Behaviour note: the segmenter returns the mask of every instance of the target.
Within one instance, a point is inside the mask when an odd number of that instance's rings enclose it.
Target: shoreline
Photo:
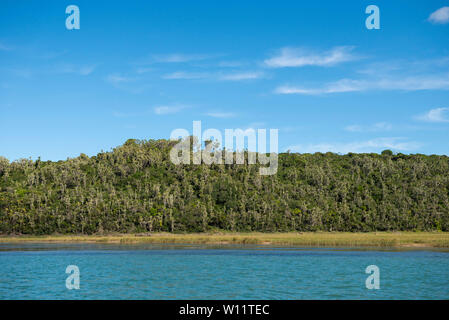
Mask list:
[[[257,232],[247,233],[218,232],[213,233],[174,234],[166,233],[140,234],[83,235],[45,235],[41,236],[19,235],[0,235],[0,243],[98,243],[133,244],[143,243],[164,244],[237,244],[272,245],[318,247],[391,247],[414,248],[449,248],[449,232],[377,232],[359,233],[337,232],[300,232],[278,233],[261,233]]]

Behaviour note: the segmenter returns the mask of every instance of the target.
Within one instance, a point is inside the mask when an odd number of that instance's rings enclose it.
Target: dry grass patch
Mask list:
[[[249,244],[272,245],[307,246],[356,247],[367,246],[390,247],[449,247],[449,232],[383,232],[361,233],[327,232],[296,232],[294,233],[206,233],[184,234],[157,233],[149,235],[119,234],[115,235],[63,235],[41,236],[0,236],[0,242],[5,243],[36,242],[83,242],[106,243],[180,243],[203,244]]]

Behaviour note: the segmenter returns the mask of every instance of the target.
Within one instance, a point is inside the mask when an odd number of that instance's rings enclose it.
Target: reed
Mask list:
[[[294,246],[318,246],[341,247],[362,247],[366,246],[379,247],[434,247],[449,248],[449,232],[383,232],[361,233],[330,232],[278,233],[245,233],[217,232],[213,233],[176,234],[164,233],[155,233],[150,235],[130,234],[96,235],[65,235],[31,236],[24,235],[18,236],[0,236],[0,243],[46,242],[62,243],[73,242],[116,243],[149,243],[162,244],[166,243],[205,244],[248,244]]]

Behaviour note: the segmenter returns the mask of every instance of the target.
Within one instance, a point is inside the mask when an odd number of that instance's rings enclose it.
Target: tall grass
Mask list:
[[[449,233],[443,232],[384,232],[362,233],[318,232],[294,233],[232,233],[225,232],[221,233],[206,233],[184,234],[157,233],[149,235],[127,234],[105,235],[63,235],[41,236],[0,236],[0,242],[6,243],[29,242],[84,242],[107,243],[157,243],[161,244],[166,243],[215,244],[249,244],[272,245],[295,246],[313,246],[358,247],[365,246],[388,247],[449,247]]]

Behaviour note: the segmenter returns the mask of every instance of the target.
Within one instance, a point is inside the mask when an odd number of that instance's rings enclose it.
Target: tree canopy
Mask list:
[[[175,142],[164,140],[129,140],[124,144],[108,152],[103,152],[91,157],[82,154],[78,157],[56,162],[25,159],[11,162],[0,156],[0,232],[7,234],[26,234],[79,233],[86,234],[118,232],[122,233],[167,231],[172,232],[198,232],[216,230],[273,232],[278,231],[351,231],[434,230],[449,231],[449,158],[445,156],[416,154],[412,155],[396,154],[386,151],[381,154],[346,154],[322,153],[308,154],[286,153],[280,154],[277,174],[270,176],[259,176],[259,165],[173,165],[168,155]]]

